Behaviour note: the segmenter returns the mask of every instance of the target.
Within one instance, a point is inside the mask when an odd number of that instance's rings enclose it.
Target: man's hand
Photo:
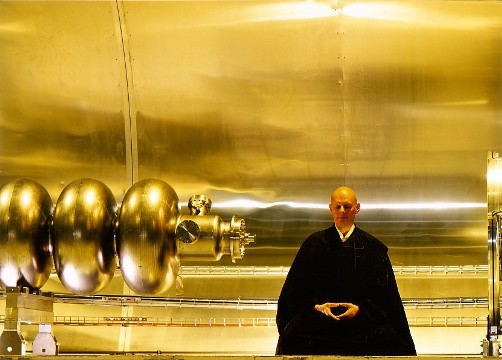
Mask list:
[[[359,308],[357,305],[350,303],[325,303],[321,305],[315,305],[315,309],[320,312],[327,316],[332,318],[335,320],[350,319],[356,317],[359,313]],[[345,308],[346,311],[338,315],[334,315],[331,310],[331,308],[338,308],[340,307]]]

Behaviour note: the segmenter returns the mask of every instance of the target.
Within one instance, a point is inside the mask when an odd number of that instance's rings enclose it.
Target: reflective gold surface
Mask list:
[[[213,200],[212,211],[228,221],[234,213],[245,219],[247,228],[258,237],[237,265],[224,256],[218,265],[248,268],[288,267],[305,235],[332,223],[327,206],[332,188],[344,183],[357,189],[362,208],[357,223],[388,245],[394,266],[410,269],[426,267],[469,268],[487,264],[486,151],[502,149],[502,72],[502,2],[496,1],[391,0],[387,1],[11,1],[0,1],[0,185],[19,177],[31,177],[47,189],[54,202],[67,184],[76,179],[92,176],[107,184],[120,204],[128,188],[141,179],[162,179],[175,189],[183,205],[194,194],[205,194]],[[273,353],[277,332],[271,328],[179,328],[117,327],[100,332],[91,327],[60,327],[61,351],[136,351],[140,350]],[[183,277],[185,296],[236,299],[251,296],[275,300],[280,289],[282,277],[245,277],[237,271],[208,281],[206,276]],[[465,296],[477,298],[487,297],[486,275],[446,272],[440,276],[407,275],[398,279],[401,293],[410,300]],[[422,354],[445,353],[479,354],[485,327],[413,327],[417,350]],[[58,314],[108,317],[238,318],[243,312],[208,308],[160,309],[127,306],[102,307],[58,303]],[[129,293],[121,276],[114,277],[103,295]],[[444,310],[407,309],[410,318],[443,316]],[[462,306],[450,316],[484,317],[484,310]],[[242,315],[254,319],[273,317],[274,310],[254,310]],[[43,289],[66,292],[58,279],[50,277]],[[175,295],[171,289],[160,295]]]
[[[117,252],[119,256],[120,266],[124,280],[131,289],[140,294],[156,294],[166,291],[174,284],[179,268],[179,261],[175,252],[174,230],[179,212],[179,202],[177,194],[171,186],[161,180],[153,179],[145,179],[134,184],[127,192],[121,206],[119,218],[117,238]]]
[[[10,181],[0,187],[0,284],[3,289],[7,286],[11,287],[20,284],[37,288],[42,287],[48,279],[52,268],[52,259],[49,240],[49,230],[53,203],[46,189],[38,183],[30,179],[23,178]]]
[[[93,294],[105,288],[113,277],[116,267],[114,233],[116,214],[116,201],[110,189],[104,183],[95,179],[85,178],[76,180],[67,185],[60,195],[56,204],[51,235],[55,268],[61,282],[71,292],[79,294]]]

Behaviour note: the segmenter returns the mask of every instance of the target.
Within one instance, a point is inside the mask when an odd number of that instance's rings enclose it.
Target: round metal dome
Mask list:
[[[112,280],[117,265],[115,254],[114,233],[116,217],[116,201],[110,189],[103,183],[94,179],[86,178],[71,182],[64,189],[60,195],[56,204],[52,229],[54,264],[61,283],[71,292],[79,294],[93,294],[103,289]]]
[[[152,294],[157,294],[167,290],[174,284],[179,268],[179,262],[175,252],[174,230],[179,212],[179,199],[172,187],[163,181],[155,179],[147,179],[135,183],[127,192],[123,200],[119,216],[117,243],[117,247],[122,275],[128,286],[137,293],[145,295]]]
[[[32,180],[23,178],[10,181],[0,188],[0,249],[0,287],[16,287],[19,283],[28,285],[34,288],[41,288],[49,278],[52,267],[52,263],[49,234],[51,213],[53,205],[51,198],[46,189],[38,183]]]

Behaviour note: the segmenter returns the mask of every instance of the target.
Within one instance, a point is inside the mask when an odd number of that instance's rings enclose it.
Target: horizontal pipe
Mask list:
[[[77,316],[54,316],[53,325],[68,326],[144,326],[153,327],[157,326],[170,327],[198,327],[202,328],[207,327],[276,327],[275,318],[179,318],[175,319],[170,317],[165,318],[147,317],[99,317]],[[430,317],[425,316],[421,317],[409,317],[408,322],[411,327],[485,327],[487,323],[486,317],[454,317],[438,316]],[[4,323],[5,319],[5,315],[0,315],[0,323]]]

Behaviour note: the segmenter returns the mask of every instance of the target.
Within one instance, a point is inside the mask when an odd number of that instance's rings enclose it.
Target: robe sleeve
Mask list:
[[[398,289],[396,280],[390,260],[386,252],[380,256],[376,257],[376,267],[373,272],[374,277],[370,283],[372,284],[367,290],[367,297],[362,307],[362,310],[367,318],[374,323],[387,324],[392,327],[396,334],[399,341],[395,349],[396,355],[416,355],[416,351],[407,320],[406,315]]]
[[[310,269],[310,259],[315,258],[316,247],[308,237],[301,245],[291,266],[278,299],[276,319],[277,327],[280,335],[295,316],[305,311],[313,308],[317,302],[312,296],[313,292],[310,284],[312,280]]]

